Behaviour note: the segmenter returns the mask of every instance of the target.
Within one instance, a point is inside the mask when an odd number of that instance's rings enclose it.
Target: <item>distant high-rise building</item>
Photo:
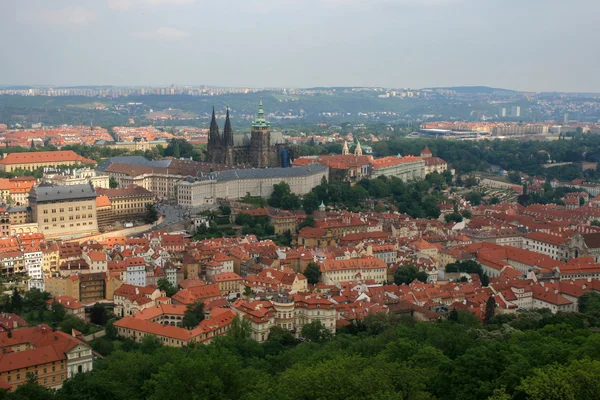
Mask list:
[[[511,116],[514,117],[520,117],[520,107],[518,106],[512,106],[511,111]]]
[[[569,118],[569,117],[568,113],[565,113],[563,117],[563,122],[564,124],[568,124]]]
[[[507,115],[507,109],[505,108],[501,108],[500,112],[500,116],[502,117],[506,117]]]

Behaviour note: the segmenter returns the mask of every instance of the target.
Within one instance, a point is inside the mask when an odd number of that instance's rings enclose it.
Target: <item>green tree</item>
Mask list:
[[[486,304],[484,323],[488,323],[491,321],[495,314],[496,302],[493,296],[490,296],[487,301]]]
[[[119,186],[117,179],[115,177],[111,176],[109,179],[109,187],[112,188],[118,188]]]
[[[470,202],[471,205],[475,206],[479,206],[481,203],[482,199],[482,195],[478,192],[474,191],[470,192],[465,195],[465,199]]]
[[[302,337],[311,342],[322,342],[330,340],[333,338],[333,335],[329,329],[319,320],[315,320],[310,323],[306,324],[302,327],[301,334]]]
[[[15,311],[19,312],[22,311],[23,307],[23,303],[22,298],[18,290],[15,288],[12,293],[11,300],[11,308]]]
[[[93,350],[97,352],[106,357],[107,356],[111,354],[114,350],[114,345],[112,341],[106,338],[102,337],[102,338],[97,339],[93,342],[92,346]]]
[[[89,327],[84,321],[77,317],[72,315],[67,315],[63,320],[60,325],[60,330],[66,333],[71,334],[72,330],[74,329],[85,334],[89,331]]]
[[[422,282],[427,282],[428,277],[427,273],[423,271],[419,271],[417,267],[413,265],[403,265],[399,266],[394,274],[394,283],[398,285],[404,284],[408,284],[414,281],[415,279]]]
[[[309,215],[300,223],[299,228],[300,229],[301,229],[307,226],[312,227],[313,227],[317,224],[316,223],[315,219],[311,216]]]
[[[489,284],[489,277],[486,273],[482,273],[480,276],[481,285],[485,287],[487,287]]]
[[[154,204],[147,204],[146,207],[146,213],[144,219],[145,223],[150,224],[156,222],[158,219],[158,212]]]
[[[458,261],[454,263],[447,264],[445,268],[445,272],[457,272],[474,273],[481,274],[482,272],[481,265],[477,261],[471,260],[465,260],[463,261]]]
[[[64,319],[67,314],[66,311],[63,306],[59,303],[55,301],[51,304],[52,319],[55,324],[60,324]]]
[[[205,317],[204,312],[204,302],[197,302],[192,304],[188,305],[183,317],[182,322],[183,327],[187,329],[192,329],[196,327],[200,322],[204,320]]]
[[[173,157],[177,159],[181,158],[181,154],[180,147],[178,142],[175,142],[174,146],[173,147]]]
[[[106,324],[105,329],[105,337],[110,340],[113,340],[117,338],[118,334],[116,327],[114,325],[113,321],[110,321]]]
[[[157,281],[157,286],[160,290],[164,291],[167,297],[172,297],[179,290],[166,278],[162,278]]]
[[[452,222],[459,223],[457,222],[462,222],[463,218],[463,216],[457,212],[453,212],[453,213],[444,215],[444,218],[446,222],[447,223]]]
[[[321,275],[321,270],[319,265],[313,262],[309,262],[303,273],[306,278],[307,278],[307,282],[310,284],[316,284],[320,281]]]
[[[251,332],[251,326],[249,320],[243,318],[236,314],[233,319],[227,331],[227,335],[231,337],[237,341],[242,341],[250,338]]]
[[[90,322],[94,324],[103,326],[107,323],[108,319],[108,314],[105,307],[101,304],[97,303],[92,306],[92,307],[90,311]]]
[[[574,386],[570,383],[570,378],[562,366],[553,365],[546,368],[534,370],[534,375],[523,380],[519,388],[526,394],[528,399],[535,400],[574,400],[578,399],[577,393]]]
[[[227,205],[220,205],[219,208],[221,215],[229,216],[231,213],[231,207]]]
[[[281,328],[280,326],[272,326],[269,330],[268,341],[273,343],[277,343],[283,346],[290,346],[295,345],[296,341],[293,335],[289,330]]]
[[[596,313],[600,314],[600,294],[593,291],[589,291],[580,296],[578,303],[579,312],[584,313]]]
[[[23,307],[27,310],[33,310],[46,309],[46,303],[51,297],[50,293],[42,291],[37,288],[33,288],[27,291],[23,297]]]
[[[141,349],[142,353],[148,354],[152,354],[153,353],[157,350],[163,346],[162,341],[155,336],[153,335],[145,335],[142,339],[140,346],[140,351]]]
[[[301,208],[301,203],[300,199],[297,195],[293,193],[290,193],[286,195],[281,199],[280,206],[281,208],[287,210],[296,210]]]
[[[22,400],[51,400],[57,397],[56,396],[54,390],[48,389],[38,384],[35,376],[34,375],[30,382],[28,382],[20,386],[12,393],[8,395],[7,399]]]
[[[240,213],[236,216],[235,220],[235,224],[241,226],[246,225],[251,226],[249,225],[254,225],[254,221],[253,217],[248,214],[244,213]]]
[[[512,183],[519,185],[522,183],[521,176],[521,174],[520,173],[516,171],[511,171],[513,172],[509,172],[508,177],[509,181]]]
[[[283,199],[287,196],[291,194],[290,186],[285,182],[281,182],[281,183],[273,185],[273,191],[271,195],[268,200],[268,204],[273,207],[277,208],[281,208]]]
[[[34,385],[38,384],[37,377],[33,372],[27,372],[26,375],[26,384],[30,384]]]
[[[315,193],[314,192],[310,192],[305,195],[304,196],[302,202],[302,206],[304,210],[307,214],[309,216],[315,211],[317,210],[320,204],[319,199]]]

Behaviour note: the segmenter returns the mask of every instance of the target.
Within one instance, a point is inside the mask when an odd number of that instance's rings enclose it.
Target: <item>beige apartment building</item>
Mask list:
[[[60,264],[60,255],[58,245],[55,243],[51,242],[42,246],[41,245],[42,257],[42,269],[44,274],[47,274],[53,271],[57,271]]]
[[[38,224],[39,232],[44,234],[46,238],[73,238],[93,234],[98,232],[96,209],[96,199],[97,195],[93,187],[88,184],[67,186],[40,185],[32,190],[30,197],[30,204],[33,222]]]
[[[372,280],[378,283],[385,283],[387,278],[387,264],[382,260],[375,257],[365,257],[361,258],[336,260],[325,260],[321,266],[321,281],[327,285],[334,285],[341,282],[354,281],[363,281]]]
[[[73,150],[62,150],[60,151],[52,151],[30,152],[3,154],[3,157],[0,161],[0,171],[9,172],[20,170],[33,171],[45,167],[51,167],[66,166],[84,164],[96,165],[95,161],[78,155]]]
[[[110,202],[112,217],[118,221],[141,219],[147,214],[146,206],[154,203],[155,196],[152,192],[140,186],[133,185],[129,185],[124,187],[108,189],[100,188],[96,189],[98,194],[107,197]]]
[[[80,301],[80,281],[78,275],[74,275],[69,277],[45,277],[45,291],[51,293],[53,297],[65,296],[69,296],[74,298]]]
[[[97,194],[91,185],[86,184],[82,185],[65,186],[41,185],[32,190],[29,200],[33,222],[38,223],[39,231],[47,238],[71,238],[94,234],[98,232],[98,224],[96,220],[96,200]]]

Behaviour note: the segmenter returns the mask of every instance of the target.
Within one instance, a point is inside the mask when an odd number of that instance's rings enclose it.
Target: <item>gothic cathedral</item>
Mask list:
[[[258,112],[254,118],[250,135],[245,133],[234,134],[232,129],[228,109],[222,137],[220,134],[213,107],[208,139],[208,161],[217,164],[224,164],[230,167],[241,166],[251,166],[256,168],[279,167],[286,167],[290,165],[288,150],[285,145],[285,141],[281,132],[271,132],[270,125],[265,119],[263,107],[261,98]]]

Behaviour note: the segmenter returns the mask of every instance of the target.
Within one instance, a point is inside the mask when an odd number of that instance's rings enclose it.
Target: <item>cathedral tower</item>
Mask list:
[[[229,109],[227,109],[225,125],[224,126],[223,142],[224,146],[224,164],[230,167],[234,165],[234,156],[233,152],[234,144],[234,139],[230,119]]]
[[[270,124],[265,120],[262,99],[262,97],[259,104],[258,114],[256,114],[252,124],[250,147],[250,157],[252,166],[258,168],[265,168],[270,166]]]
[[[215,110],[213,106],[212,116],[209,130],[208,141],[208,160],[213,163],[223,163],[223,157],[222,140],[219,131],[218,125],[216,121]]]

